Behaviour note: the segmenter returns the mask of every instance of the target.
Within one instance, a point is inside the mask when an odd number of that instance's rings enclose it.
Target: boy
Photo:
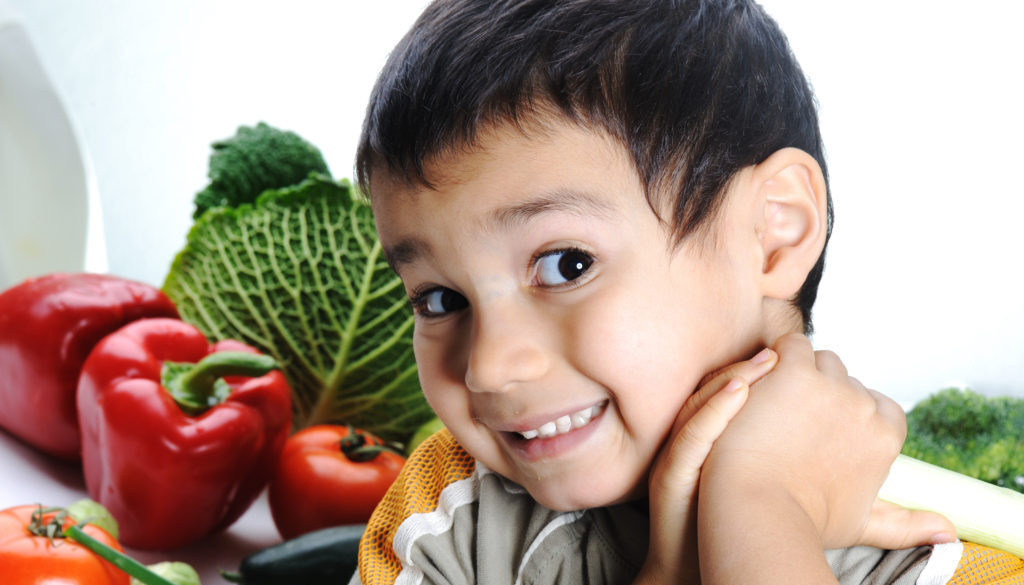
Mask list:
[[[385,254],[406,285],[416,316],[414,343],[424,394],[447,428],[416,452],[368,525],[355,583],[578,583],[912,582],[952,576],[964,551],[945,518],[876,504],[875,495],[904,438],[904,415],[894,403],[857,383],[833,354],[813,351],[806,337],[832,219],[825,166],[812,95],[777,26],[751,2],[717,0],[442,0],[430,5],[389,58],[371,98],[357,160],[358,179],[371,197]]]

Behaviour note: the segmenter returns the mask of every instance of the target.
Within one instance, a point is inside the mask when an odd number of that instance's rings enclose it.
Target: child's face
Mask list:
[[[429,167],[436,189],[417,188],[376,176],[372,188],[380,237],[417,309],[414,344],[422,386],[428,401],[459,442],[484,465],[525,487],[538,502],[558,511],[603,506],[645,496],[649,469],[681,406],[707,372],[751,353],[760,342],[759,299],[741,268],[751,263],[749,246],[732,243],[729,199],[710,239],[673,247],[669,231],[652,210],[623,147],[601,135],[575,126],[555,123],[541,134],[526,135],[506,128],[483,133],[480,147]]]

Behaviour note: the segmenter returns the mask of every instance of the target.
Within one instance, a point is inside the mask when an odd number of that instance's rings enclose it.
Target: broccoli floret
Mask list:
[[[209,209],[224,206],[235,207],[244,203],[252,203],[264,190],[289,187],[301,182],[314,172],[330,176],[328,168],[320,150],[293,132],[280,130],[260,121],[255,127],[240,126],[234,136],[211,144],[213,151],[209,159],[209,185],[194,197],[195,209],[193,218],[197,219]]]
[[[938,392],[921,401],[907,414],[908,436],[903,448],[904,454],[1001,486],[1024,492],[1024,399],[1012,397],[988,397],[966,389],[949,388]]]

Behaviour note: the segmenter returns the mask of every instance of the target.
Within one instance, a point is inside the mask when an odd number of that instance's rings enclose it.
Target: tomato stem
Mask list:
[[[72,525],[64,530],[66,536],[76,541],[130,576],[147,585],[174,585],[172,582],[153,572],[139,562],[94,538],[83,531],[77,526]]]
[[[31,521],[27,528],[30,533],[36,536],[45,537],[51,541],[55,538],[64,538],[64,524],[67,513],[64,509],[55,507],[43,507],[40,503],[37,510],[31,514]],[[49,522],[44,522],[46,514],[57,512]]]
[[[377,439],[369,439],[366,434],[357,430],[351,425],[347,425],[348,430],[348,434],[339,441],[339,447],[343,454],[350,460],[356,462],[366,462],[371,461],[377,457],[381,452],[389,451],[401,454],[399,450]]]

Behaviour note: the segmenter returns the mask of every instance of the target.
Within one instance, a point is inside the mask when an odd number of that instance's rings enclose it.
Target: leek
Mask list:
[[[1004,551],[1020,558],[1024,558],[1024,494],[986,482],[900,454],[892,466],[889,475],[879,492],[879,498],[908,509],[925,510],[940,513],[952,522],[960,539]]]

